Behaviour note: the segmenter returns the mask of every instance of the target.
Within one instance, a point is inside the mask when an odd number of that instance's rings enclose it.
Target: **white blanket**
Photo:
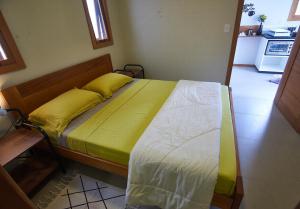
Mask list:
[[[129,206],[146,205],[157,206],[163,209],[209,209],[218,174],[219,161],[220,139],[220,132],[222,116],[221,85],[217,83],[213,83],[192,81],[179,81],[174,90],[161,109],[147,128],[135,146],[130,157],[128,182],[126,194],[126,201]]]

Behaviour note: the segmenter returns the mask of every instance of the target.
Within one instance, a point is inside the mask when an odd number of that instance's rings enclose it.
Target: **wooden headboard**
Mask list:
[[[108,54],[103,56],[75,65],[35,79],[3,90],[2,93],[8,106],[12,108],[18,108],[26,114],[28,114],[40,106],[61,94],[75,87],[80,88],[86,84],[90,81],[106,73],[112,72],[113,70],[111,59],[110,55]]]

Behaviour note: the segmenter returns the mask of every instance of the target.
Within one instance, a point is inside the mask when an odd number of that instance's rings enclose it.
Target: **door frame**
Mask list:
[[[226,76],[225,85],[229,86],[231,78],[234,61],[239,33],[240,26],[244,1],[245,0],[238,0],[238,4],[237,9],[235,22],[233,34],[232,38],[231,49],[228,63]],[[274,104],[278,104],[280,97],[281,97],[289,77],[291,72],[292,67],[297,56],[299,51],[300,45],[300,26],[290,55],[287,64],[277,91],[274,100]]]
[[[238,4],[236,14],[234,29],[232,38],[230,54],[228,63],[226,77],[225,81],[225,85],[229,86],[233,68],[234,60],[237,45],[238,35],[239,37],[240,26],[242,14],[243,12],[242,13],[244,2],[244,0],[238,0]]]

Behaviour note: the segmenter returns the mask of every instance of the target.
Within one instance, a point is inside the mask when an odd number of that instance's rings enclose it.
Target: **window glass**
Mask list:
[[[108,39],[107,32],[103,16],[103,12],[101,8],[101,4],[99,0],[87,0],[87,2],[89,13],[93,27],[94,33],[96,37],[97,40],[103,40]]]
[[[298,1],[296,10],[295,15],[300,15],[300,12],[299,1]]]
[[[10,31],[2,13],[0,12],[0,74],[6,73],[17,70],[23,69],[26,67],[25,64],[17,47],[13,37]]]
[[[7,56],[0,42],[0,61],[2,61],[7,60]]]
[[[109,19],[107,4],[106,0],[83,0],[84,10],[86,15],[88,26],[93,46],[95,49],[98,48],[109,46],[113,44],[112,34]]]

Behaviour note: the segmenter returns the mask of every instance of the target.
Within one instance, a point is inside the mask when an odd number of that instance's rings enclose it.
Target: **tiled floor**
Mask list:
[[[273,78],[272,74],[259,73],[253,68],[234,68],[231,82],[231,86],[233,90],[233,97],[235,112],[242,174],[244,179],[244,184],[245,196],[241,208],[244,209],[293,209],[300,200],[300,135],[295,132],[273,104],[273,99],[276,93],[278,85],[267,81]]]

